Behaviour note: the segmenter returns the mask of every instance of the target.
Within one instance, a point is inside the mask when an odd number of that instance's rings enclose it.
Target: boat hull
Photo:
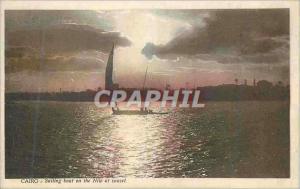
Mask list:
[[[168,112],[150,112],[146,111],[132,110],[117,110],[119,111],[115,111],[114,110],[113,115],[141,115],[156,114],[168,114]]]

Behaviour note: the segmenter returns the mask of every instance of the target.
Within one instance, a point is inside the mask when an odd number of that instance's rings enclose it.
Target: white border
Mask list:
[[[70,187],[82,188],[86,187],[91,188],[183,188],[299,188],[299,95],[299,8],[299,1],[183,1],[146,1],[142,2],[134,1],[101,1],[30,1],[0,1],[1,11],[1,18],[0,25],[1,31],[0,46],[1,52],[0,56],[1,60],[1,109],[1,165],[1,172],[0,188],[57,188],[72,188]],[[148,178],[142,179],[132,178],[128,178],[125,184],[57,184],[21,184],[20,179],[4,179],[4,141],[4,83],[5,80],[4,73],[4,10],[41,9],[84,10],[115,9],[239,9],[241,8],[245,9],[258,8],[290,8],[290,84],[291,82],[290,130],[291,136],[290,140],[291,166],[290,165],[291,176],[289,179],[261,178],[262,179],[252,178],[247,179],[241,178],[177,178]]]

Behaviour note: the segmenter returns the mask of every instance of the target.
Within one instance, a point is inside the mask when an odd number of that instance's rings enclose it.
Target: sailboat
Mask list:
[[[113,90],[114,86],[113,79],[113,64],[114,48],[114,43],[113,45],[108,58],[107,63],[105,74],[105,89],[108,90]]]
[[[114,83],[113,78],[113,65],[114,47],[114,43],[113,45],[109,55],[107,62],[105,74],[105,89],[108,90],[112,90],[118,87],[118,84]],[[141,110],[120,110],[118,106],[115,110],[115,108],[112,108],[113,114],[116,115],[138,115],[157,114],[166,114],[169,112],[153,112],[152,110],[148,110],[145,108],[141,108]],[[146,75],[147,75],[148,65],[147,67],[143,84],[143,88],[144,90]]]

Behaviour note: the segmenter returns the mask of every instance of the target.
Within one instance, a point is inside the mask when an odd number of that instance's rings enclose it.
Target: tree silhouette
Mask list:
[[[236,85],[238,85],[238,79],[236,77],[235,80],[234,80]]]

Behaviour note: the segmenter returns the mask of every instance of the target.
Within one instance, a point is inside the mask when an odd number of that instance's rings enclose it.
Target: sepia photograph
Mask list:
[[[205,188],[205,179],[233,180],[238,179],[247,180],[274,181],[272,187],[286,188],[290,186],[297,187],[299,176],[298,136],[299,118],[298,90],[299,70],[299,52],[298,25],[293,18],[298,16],[298,9],[291,11],[293,2],[284,0],[288,6],[269,7],[265,5],[260,6],[222,7],[203,6],[196,8],[192,6],[180,7],[180,1],[173,6],[134,7],[130,5],[120,8],[121,2],[110,3],[106,6],[74,8],[75,2],[64,8],[63,3],[59,2],[60,8],[42,7],[18,6],[1,10],[2,19],[1,62],[1,100],[2,172],[1,180],[16,182],[15,187],[49,187],[66,185],[84,188],[84,184],[94,184],[93,187],[150,187],[153,178],[156,187],[176,187],[176,181],[191,179],[187,187]],[[209,185],[221,188],[226,186],[216,182]],[[260,186],[250,184],[241,186],[247,188]],[[169,181],[169,185],[163,185],[165,178]],[[149,185],[142,185],[144,178]],[[199,183],[192,186],[192,179]],[[141,183],[134,186],[136,180]],[[291,179],[293,184],[288,184]]]

